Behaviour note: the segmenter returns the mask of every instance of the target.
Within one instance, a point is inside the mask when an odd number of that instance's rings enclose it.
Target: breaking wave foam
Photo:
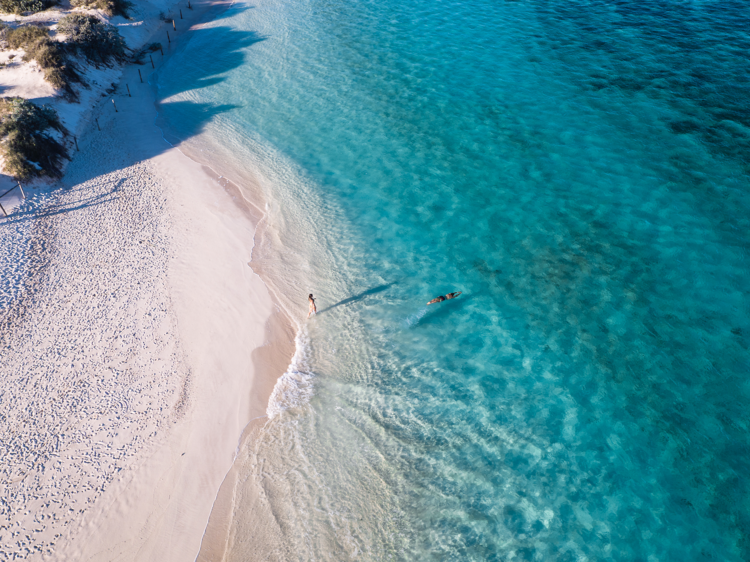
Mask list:
[[[310,359],[311,355],[310,340],[306,327],[302,326],[298,331],[295,337],[295,352],[289,366],[283,375],[277,380],[267,406],[267,415],[270,420],[288,410],[306,405],[313,396],[314,386],[314,375],[310,368]]]

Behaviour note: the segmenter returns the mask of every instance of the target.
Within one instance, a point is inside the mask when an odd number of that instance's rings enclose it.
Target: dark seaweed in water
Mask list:
[[[750,66],[747,54],[750,50],[750,36],[740,30],[750,29],[750,5],[745,2],[729,2],[700,4],[659,0],[651,2],[614,2],[597,0],[587,3],[584,10],[578,3],[556,1],[535,3],[536,9],[548,32],[547,39],[558,47],[556,54],[567,60],[575,59],[576,68],[587,67],[596,89],[605,87],[598,76],[605,67],[609,78],[606,85],[634,95],[652,90],[669,89],[669,95],[663,98],[681,112],[687,103],[699,112],[689,131],[680,125],[668,124],[678,134],[696,134],[717,154],[733,158],[750,170],[750,80]],[[589,57],[580,57],[581,50],[592,52]]]

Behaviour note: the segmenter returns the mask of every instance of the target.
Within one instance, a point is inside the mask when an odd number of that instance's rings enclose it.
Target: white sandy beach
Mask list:
[[[93,108],[101,127],[81,121],[79,143],[62,181],[47,190],[31,190],[29,199],[0,222],[0,246],[12,268],[4,272],[0,290],[10,304],[0,311],[0,496],[0,559],[102,561],[133,560],[194,561],[217,493],[233,461],[240,436],[250,420],[264,415],[268,397],[292,350],[291,334],[263,282],[250,267],[255,226],[262,215],[229,187],[222,186],[203,167],[167,145],[153,123],[156,113],[151,87],[138,81],[137,66],[126,66],[121,80],[130,84],[132,98],[120,87],[114,97],[119,110],[116,114],[108,97]],[[185,25],[212,15],[218,3],[196,2]],[[146,79],[151,65],[139,67]]]

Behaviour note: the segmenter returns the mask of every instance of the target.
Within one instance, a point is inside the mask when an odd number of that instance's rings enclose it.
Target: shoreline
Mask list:
[[[101,111],[100,132],[90,126],[79,137],[81,152],[74,152],[60,184],[70,191],[80,191],[79,176],[98,187],[115,179],[126,186],[136,167],[141,179],[126,196],[115,188],[94,212],[105,215],[110,201],[142,197],[143,190],[156,187],[155,197],[166,210],[170,225],[159,221],[151,246],[158,235],[168,261],[164,284],[162,323],[170,324],[176,336],[157,325],[155,336],[172,342],[170,348],[137,360],[143,376],[144,364],[172,360],[172,387],[161,402],[160,411],[167,410],[143,435],[133,432],[140,447],[123,467],[117,466],[111,481],[104,483],[72,520],[59,527],[54,506],[34,515],[33,520],[54,520],[39,536],[40,548],[33,539],[17,542],[18,552],[37,553],[40,559],[75,560],[173,560],[196,559],[222,483],[232,469],[238,448],[265,412],[275,381],[284,373],[293,352],[293,324],[260,277],[249,265],[262,212],[230,182],[217,182],[216,173],[175,147],[170,147],[154,122],[156,97],[145,73],[143,87],[131,88],[132,98],[116,91],[119,113]],[[192,32],[215,19],[230,3],[196,2],[193,17],[185,21]],[[44,300],[55,316],[54,291],[46,278],[36,279],[39,294],[30,294],[23,321],[33,323],[38,301]],[[105,162],[108,174],[87,174],[95,157],[85,153],[106,147],[131,166]],[[88,213],[93,204],[74,207],[51,220],[55,233],[74,214]],[[79,380],[91,379],[107,362],[97,365],[72,365]],[[136,64],[122,66],[118,85],[138,80]],[[172,48],[151,72],[156,72],[187,39],[185,32],[173,39]],[[86,479],[75,472],[77,463],[72,462],[65,475],[76,490]],[[121,417],[108,421],[110,433],[123,434]],[[116,238],[119,218],[110,212],[110,234]],[[110,264],[112,275],[127,280],[130,273],[119,271],[117,264]],[[24,528],[32,524],[27,516],[9,524]],[[108,97],[87,110],[107,109]],[[85,294],[78,297],[83,308],[92,304]],[[65,198],[67,193],[51,187],[54,197]],[[35,338],[52,339],[43,327]],[[128,448],[114,437],[111,448]],[[54,274],[58,266],[54,258],[47,268]],[[131,294],[136,309],[143,297]],[[35,213],[23,211],[23,221]],[[139,359],[141,351],[129,349]],[[126,240],[122,251],[131,251]],[[144,308],[139,314],[153,315]],[[117,359],[117,352],[105,359]],[[64,235],[56,243],[67,242]]]

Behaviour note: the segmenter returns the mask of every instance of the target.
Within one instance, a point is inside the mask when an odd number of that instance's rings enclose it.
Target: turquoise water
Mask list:
[[[262,0],[236,4],[210,27],[199,31],[157,78],[167,137],[183,140],[260,202],[267,215],[256,245],[253,264],[299,324],[296,357],[274,392],[265,429],[237,458],[241,471],[229,537],[228,560],[750,560],[750,498],[748,260],[750,130],[749,7],[740,2],[417,0],[408,4],[389,0]],[[307,292],[316,293],[320,314],[305,322]],[[458,299],[427,307],[427,300],[454,290],[464,291]]]

